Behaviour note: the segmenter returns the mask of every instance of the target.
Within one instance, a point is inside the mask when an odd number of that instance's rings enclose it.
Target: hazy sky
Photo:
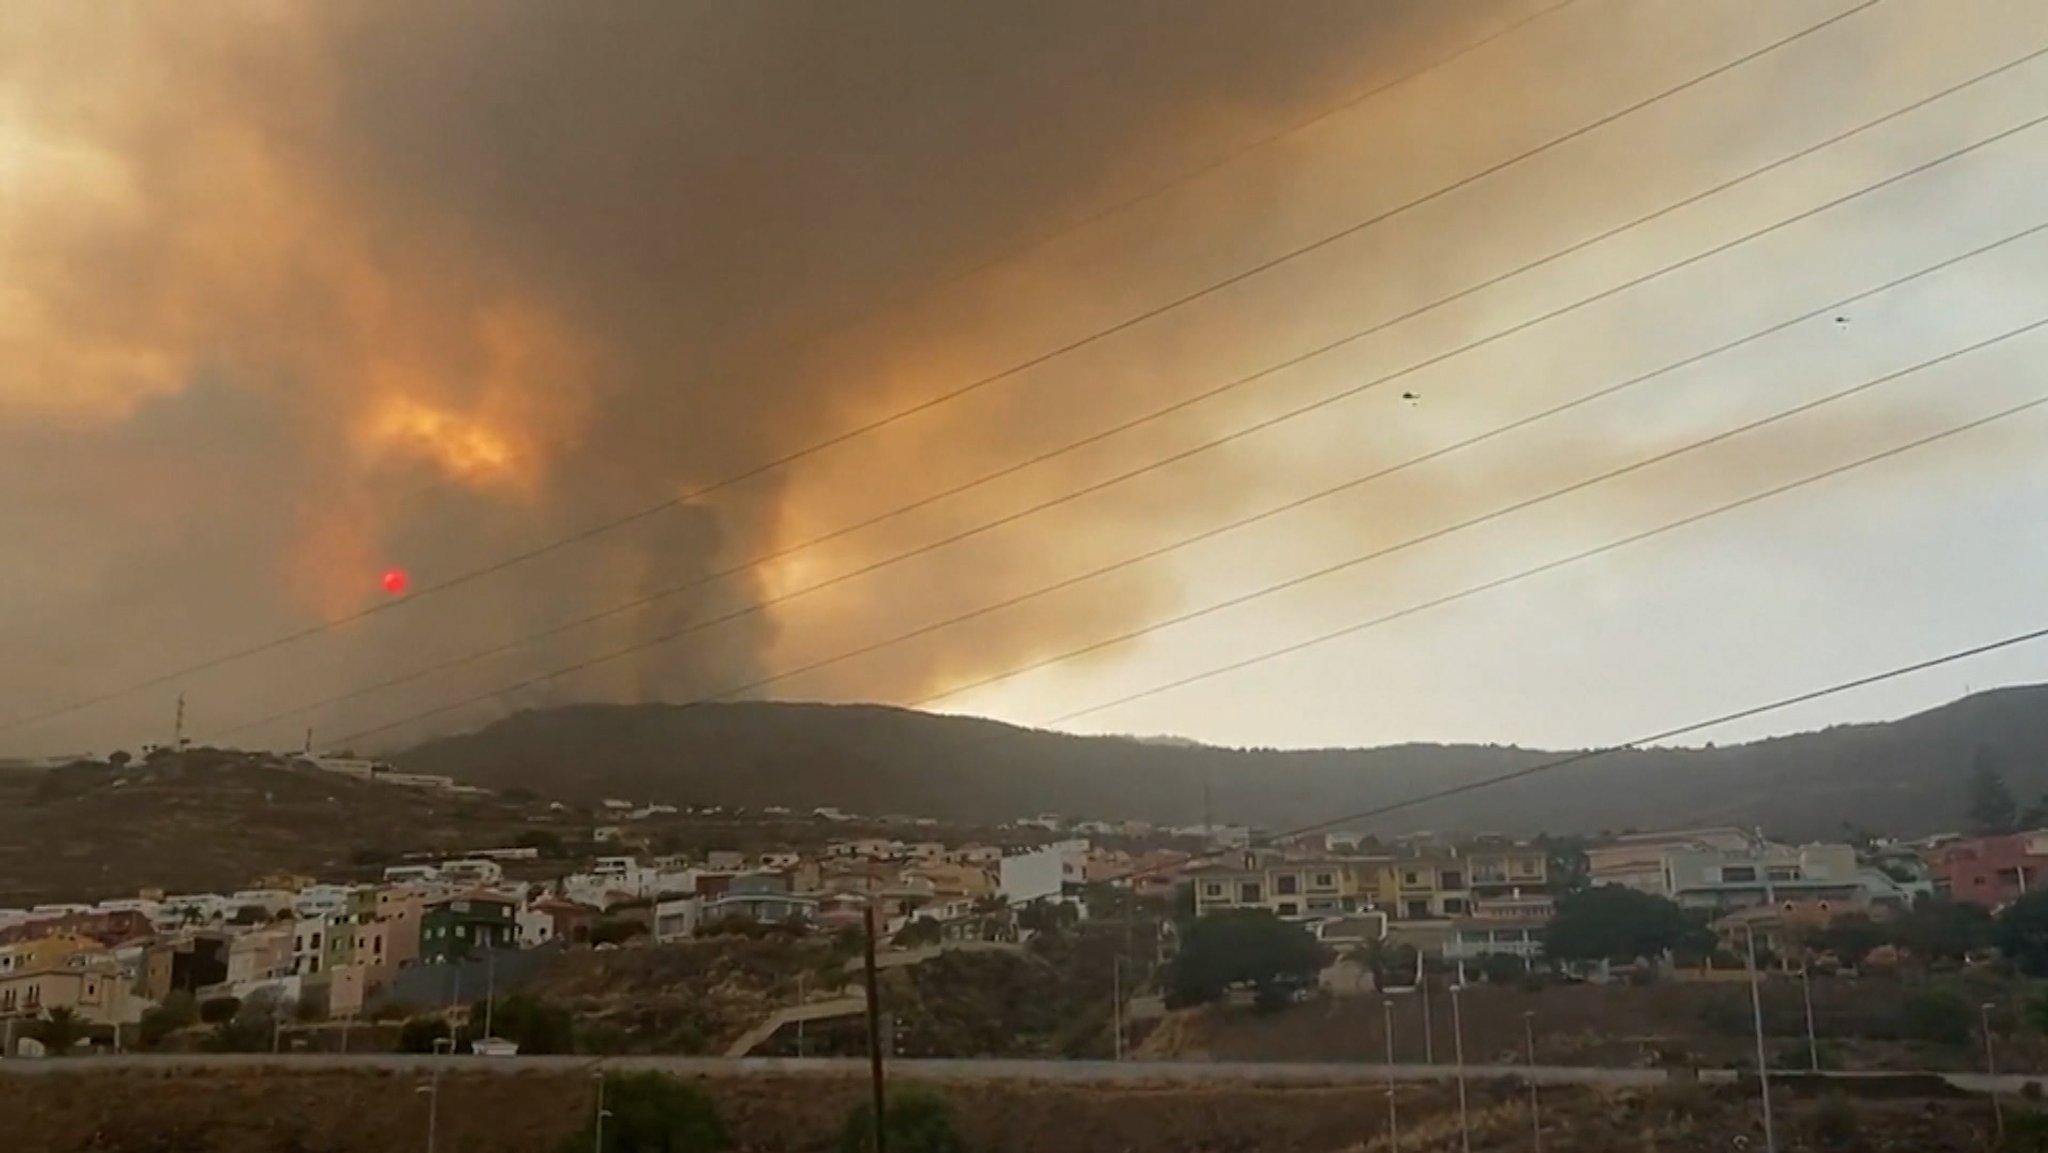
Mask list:
[[[0,725],[385,604],[388,609],[297,643],[0,733],[0,751],[100,750],[165,737],[180,690],[199,738],[394,744],[542,703],[745,695],[918,704],[1043,723],[1510,575],[2048,395],[2048,327],[1953,355],[2048,317],[2048,229],[1835,310],[1832,303],[2048,224],[2048,125],[2025,129],[1746,242],[1740,238],[2021,126],[2048,108],[2047,55],[1642,225],[1399,323],[1386,323],[2048,47],[2048,8],[2034,1],[1606,0],[1251,4],[1224,0],[561,5],[361,3],[0,5]],[[1272,746],[1463,739],[1565,747],[1611,741],[2043,624],[2048,573],[2048,408],[1585,561],[1216,678],[1075,718],[1066,727]],[[2048,648],[2024,649],[1752,724],[1719,739],[1906,712],[1983,686],[2048,679]],[[1144,563],[1086,574],[1473,437],[1818,309],[1821,315],[1583,406]],[[1842,13],[1787,46],[1229,287],[1053,357],[1048,354],[1462,180]],[[1212,613],[1207,609],[1945,356],[1940,363],[1587,489]],[[446,591],[391,604],[379,577],[398,566],[423,590],[667,499],[678,506]],[[1031,368],[734,485],[702,489],[1031,360]],[[1114,477],[1426,362],[1427,366],[1127,481]],[[1111,437],[1098,434],[1375,326],[1379,331]],[[548,630],[542,641],[336,704],[301,708]],[[1727,250],[1454,356],[1461,347],[1728,244]],[[935,548],[935,543],[1094,484],[1090,494]],[[1356,98],[1500,33],[1419,79]],[[598,660],[708,619],[672,643]]]

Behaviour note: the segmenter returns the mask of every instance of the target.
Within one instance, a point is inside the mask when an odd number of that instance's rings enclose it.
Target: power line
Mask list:
[[[2048,113],[2034,120],[2007,130],[1885,179],[1862,189],[1759,229],[1657,270],[1498,332],[1479,338],[1460,347],[1366,382],[1346,391],[1262,421],[1248,429],[1234,432],[1211,444],[1226,442],[1278,423],[1395,379],[1426,366],[1442,362],[1461,353],[1523,330],[1598,300],[1604,299],[1680,268],[1685,267],[1787,226],[1796,221],[1806,219],[1853,199],[1950,161],[2048,120]],[[656,647],[746,616],[824,587],[852,579],[953,542],[1014,522],[1036,512],[1073,499],[1076,494],[1070,493],[1047,501],[997,520],[979,525],[938,541],[869,565],[746,607],[670,630],[614,649],[564,670],[513,686],[517,688],[539,683]],[[1118,478],[1080,490],[1082,494],[1099,490],[1107,484],[1184,459],[1202,450],[1203,446],[1152,464]],[[459,666],[519,646],[518,641],[474,655],[456,659],[450,665]],[[1666,371],[1745,342],[1740,340],[1666,367]],[[1765,335],[1796,323],[1814,314],[1785,322],[1752,337]],[[281,715],[285,716],[330,702],[317,702],[311,705],[303,706]],[[363,695],[371,689],[342,695],[344,700]],[[1944,267],[1946,262],[1923,270],[1919,275]],[[1615,388],[1629,387],[1642,381],[1633,379]],[[400,682],[416,679],[422,673],[398,678]],[[2001,244],[2028,234],[2024,232],[2007,238]],[[489,699],[497,693],[481,695],[476,701]],[[1847,299],[1852,302],[1870,294],[1864,293]],[[1286,363],[1298,363],[1304,357],[1296,357]],[[1986,251],[1999,245],[1995,244],[1978,251]],[[1870,292],[1882,291],[1888,284]],[[1897,283],[1913,279],[1907,276]]]
[[[223,731],[234,733],[399,686],[496,656],[669,599],[870,528],[1151,423],[1338,350],[1404,322],[1591,247],[1865,133],[2047,55],[2043,47],[1685,197],[1524,264],[1256,372],[1236,378],[1137,417],[858,522],[560,624],[342,693],[299,705]],[[1391,374],[1374,379],[1153,462],[877,562],[689,626],[691,632],[715,627],[1006,525],[1188,459],[1318,409],[1351,398],[1404,376],[1643,283],[1646,276]],[[1925,171],[1921,166],[1698,255],[1699,261]],[[1657,277],[1685,266],[1683,262],[1652,274]]]
[[[1051,726],[1250,667],[1524,580],[1898,457],[2030,411],[2048,408],[2048,396],[2042,396],[1769,489],[1561,558],[1388,614],[1341,628],[1249,658],[1044,721],[1039,726]],[[2047,626],[1752,706],[1640,737],[1627,742],[1560,756],[1529,766],[1298,827],[1262,839],[1266,845],[1540,775],[1619,752],[1673,740],[1924,671],[2048,638]],[[1241,852],[1232,846],[1189,856],[1168,867],[1132,870],[1101,882],[1113,885]],[[1001,909],[1021,903],[1010,899]],[[955,920],[973,920],[984,912]]]
[[[0,733],[51,719],[259,655],[469,584],[590,539],[621,529],[895,424],[1093,344],[1298,259],[1590,133],[1819,32],[1877,5],[1881,0],[1861,0],[1853,6],[1710,69],[1680,83],[1435,190],[1291,250],[1001,370],[697,488],[421,588],[405,600],[382,602],[98,695],[0,723]]]
[[[921,707],[1033,671],[1078,658],[1317,581],[1357,567],[1571,495],[1819,409],[2048,326],[2048,316],[2003,333],[1711,435],[1489,511],[1246,593],[1073,649],[1000,674],[991,675],[913,702],[909,707]]]
[[[1062,662],[1254,601],[1421,544],[1522,511],[1851,397],[1932,366],[1950,361],[2048,325],[2047,317],[1993,337],[1849,387],[1737,427],[1649,456],[1612,470],[1501,507],[1467,520],[1244,594],[1048,658],[927,697],[906,706],[916,708],[1017,675]],[[395,720],[349,733],[340,740],[345,744],[566,676],[600,665],[632,651],[663,642],[658,640],[592,657],[489,691],[409,714]],[[690,703],[708,703],[714,697]]]
[[[1248,658],[1045,720],[1042,727],[1062,724],[1300,652],[1528,579],[1823,482],[1968,433],[2027,412],[2048,407],[2048,397],[2040,397],[1988,415],[1712,508],[1576,553],[1408,607]]]
[[[1541,775],[1611,755],[1674,740],[1952,664],[2048,639],[2048,627],[2041,627],[1854,678],[1645,735],[1626,742],[1560,756],[1525,767],[1294,828],[1261,839],[1267,845],[1382,816]],[[1242,848],[1226,847],[1188,856],[1167,867],[1132,870],[1099,883],[1112,885],[1243,852]],[[999,908],[1008,908],[1023,902],[1007,899]],[[984,914],[969,914],[954,920],[971,920]],[[2048,397],[2033,404],[2048,404]]]
[[[1356,108],[1393,89],[1411,83],[1579,1],[1559,0],[1398,76],[1345,97],[1342,101],[1268,135],[1252,138],[1154,186],[1038,232],[982,260],[918,288],[889,297],[827,323],[821,330],[802,336],[790,335],[778,342],[784,351],[805,347],[941,293],[1016,260],[1230,166],[1251,155]],[[575,443],[578,437],[570,436],[542,442],[542,447],[558,447]],[[522,448],[511,453],[507,460],[516,461],[531,455],[532,449]]]

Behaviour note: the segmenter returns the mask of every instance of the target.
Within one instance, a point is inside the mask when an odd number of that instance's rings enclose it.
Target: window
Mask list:
[[[1446,898],[1443,903],[1444,914],[1451,916],[1464,915],[1468,910],[1468,902],[1461,898]]]
[[[1261,885],[1255,882],[1248,882],[1239,884],[1239,899],[1240,903],[1255,904],[1260,903],[1263,899]]]
[[[1320,889],[1329,889],[1335,887],[1335,874],[1327,872],[1315,873],[1312,879],[1313,887]]]
[[[1429,902],[1423,899],[1415,899],[1407,902],[1406,917],[1418,919],[1425,919],[1430,915]]]
[[[1405,871],[1402,875],[1402,883],[1406,886],[1415,887],[1421,884],[1420,874],[1415,871]]]
[[[1204,886],[1204,896],[1219,899],[1223,897],[1224,893],[1224,886],[1219,882],[1207,882]]]
[[[1444,889],[1456,890],[1465,888],[1463,873],[1455,870],[1440,871],[1440,887]]]
[[[1767,875],[1771,881],[1793,881],[1798,879],[1798,869],[1788,866],[1770,867]]]
[[[1757,879],[1756,869],[1752,866],[1724,866],[1721,871],[1721,878],[1723,883],[1731,884],[1744,883],[1754,883]]]
[[[1294,902],[1282,902],[1277,905],[1276,910],[1277,915],[1283,917],[1299,916],[1299,906]]]
[[[1282,895],[1292,895],[1298,893],[1298,876],[1293,874],[1282,874],[1275,879],[1275,892]]]

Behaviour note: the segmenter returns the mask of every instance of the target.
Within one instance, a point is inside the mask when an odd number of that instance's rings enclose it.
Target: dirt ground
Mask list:
[[[1472,1064],[1517,1064],[1526,1060],[1525,1012],[1539,1063],[1614,1067],[1654,1063],[1695,1063],[1702,1067],[1749,1067],[1755,1059],[1748,986],[1744,983],[1710,984],[1675,981],[1644,987],[1576,985],[1530,990],[1515,986],[1470,988],[1461,995],[1466,1059]],[[1217,1007],[1172,1015],[1145,1041],[1140,1055],[1152,1058],[1270,1061],[1380,1061],[1386,1056],[1385,1011],[1376,996],[1311,1001],[1273,1014]],[[1827,1067],[1872,1070],[1980,1070],[1983,1051],[1973,1023],[1958,1043],[1938,1044],[1901,1037],[1901,1010],[1914,984],[1898,978],[1816,978],[1812,984],[1815,1024]],[[1397,1060],[1450,1062],[1454,1043],[1451,998],[1438,989],[1427,1012],[1428,1045],[1421,997],[1407,993],[1394,998],[1394,1047]],[[1777,977],[1764,985],[1765,1018],[1774,1067],[1804,1068],[1807,1061],[1803,1004],[1797,978]],[[2048,1069],[2042,1036],[2016,1027],[2025,988],[1986,989],[1968,1002],[1997,1001],[2004,1007],[1994,1017],[2001,1068],[2011,1071]]]
[[[37,1153],[378,1153],[425,1146],[428,1104],[422,1075],[328,1072],[214,1075],[75,1071],[35,1077],[0,1077],[0,1147]],[[970,1149],[980,1153],[1378,1153],[1389,1148],[1384,1092],[1360,1087],[1104,1088],[1045,1084],[991,1083],[949,1087]],[[1753,1092],[1687,1086],[1644,1093],[1547,1090],[1543,1098],[1544,1148],[1567,1153],[1704,1153],[1762,1144]],[[444,1153],[550,1153],[586,1147],[594,1093],[588,1077],[554,1074],[448,1076],[442,1084],[437,1148]],[[1779,1146],[1790,1153],[1831,1149],[1952,1153],[1981,1150],[1990,1117],[1983,1101],[1967,1099],[1858,1102],[1850,1110],[1780,1092]],[[740,1149],[757,1153],[827,1153],[867,1085],[857,1077],[738,1078],[708,1082]],[[1483,1153],[1528,1150],[1532,1136],[1527,1095],[1515,1085],[1471,1087],[1472,1148]],[[1399,1099],[1401,1151],[1447,1153],[1458,1148],[1455,1097],[1448,1085],[1404,1089]]]

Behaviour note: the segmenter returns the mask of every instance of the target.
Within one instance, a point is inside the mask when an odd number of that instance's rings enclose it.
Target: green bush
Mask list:
[[[404,1053],[430,1053],[435,1051],[435,1044],[438,1040],[451,1037],[451,1031],[446,1021],[436,1016],[409,1018],[401,1028],[398,1040],[398,1051]]]
[[[198,1020],[207,1024],[218,1024],[233,1020],[239,1015],[242,1005],[238,998],[230,997],[219,997],[210,999],[198,1005]]]
[[[659,1072],[606,1074],[603,1082],[605,1106],[610,1116],[605,1119],[603,1153],[720,1153],[733,1147],[715,1102],[703,1088]]]
[[[1936,987],[1913,990],[1907,993],[1901,1005],[1902,1029],[1907,1039],[1937,1044],[1958,1045],[1969,1042],[1976,1022],[1976,1014],[1968,1000],[1952,989]]]
[[[966,1145],[959,1135],[950,1101],[936,1091],[916,1086],[908,1086],[890,1093],[885,1116],[888,1148],[893,1153],[965,1153]],[[850,1114],[842,1131],[840,1146],[841,1153],[871,1153],[874,1148],[874,1126],[872,1105],[863,1103]]]
[[[182,990],[170,994],[161,1005],[145,1011],[138,1022],[139,1044],[145,1048],[154,1048],[170,1035],[199,1021],[199,1010],[191,994]]]

